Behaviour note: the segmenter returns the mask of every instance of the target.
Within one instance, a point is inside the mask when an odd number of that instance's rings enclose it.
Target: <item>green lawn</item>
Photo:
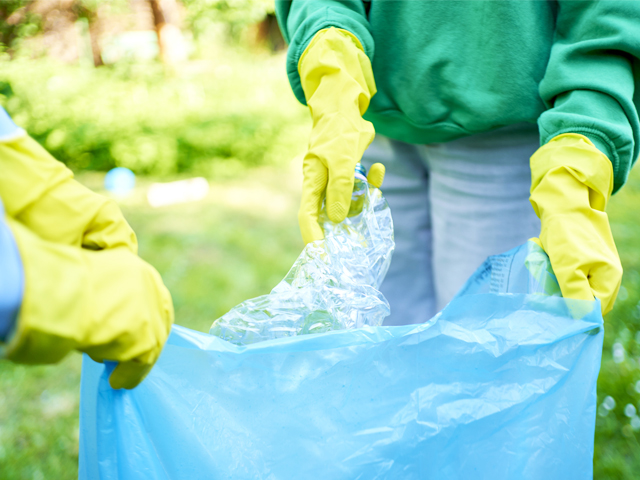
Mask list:
[[[241,301],[267,292],[284,276],[302,248],[296,221],[296,214],[300,180],[298,162],[288,167],[268,167],[250,170],[240,179],[211,184],[210,195],[201,202],[154,209],[146,204],[144,193],[151,179],[141,180],[133,196],[121,201],[122,209],[139,236],[141,256],[157,267],[173,295],[177,323],[198,330],[207,331],[212,321]],[[4,480],[21,479],[71,479],[77,476],[78,442],[78,398],[81,357],[74,353],[58,366],[26,367],[0,362],[0,477]],[[640,202],[640,169],[624,190],[611,201],[609,211],[625,270],[624,286],[614,312],[607,318],[603,367],[599,383],[599,401],[610,395],[617,404],[606,416],[598,416],[596,444],[596,479],[636,479],[640,466],[639,432],[632,429],[624,408],[630,403],[640,409],[640,343],[640,261],[637,253],[640,236],[638,206]],[[79,179],[93,188],[100,189],[102,174],[83,174]]]
[[[623,283],[614,309],[605,320],[605,335],[602,367],[598,382],[598,397],[600,405],[608,395],[615,399],[615,408],[607,413],[607,409],[600,407],[597,419],[595,461],[596,480],[638,479],[640,470],[640,428],[633,429],[628,414],[640,409],[640,168],[636,168],[625,188],[611,200],[608,210],[614,235],[624,269]]]

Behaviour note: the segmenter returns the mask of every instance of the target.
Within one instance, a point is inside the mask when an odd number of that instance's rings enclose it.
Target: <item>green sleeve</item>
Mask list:
[[[561,0],[559,4],[555,37],[545,75],[540,85],[540,95],[549,108],[538,120],[542,145],[561,133],[574,133],[586,135],[612,161],[614,173],[614,193],[625,183],[630,170],[639,154],[640,140],[640,126],[634,96],[638,82],[640,47],[640,1],[609,1],[593,2],[589,1]]]
[[[287,57],[287,72],[290,84],[297,99],[306,106],[306,101],[299,77],[298,64],[300,57],[313,37],[318,31],[331,27],[347,30],[358,38],[370,60],[373,62],[374,44],[363,1],[358,0],[276,0],[276,15],[283,35],[289,46]]]

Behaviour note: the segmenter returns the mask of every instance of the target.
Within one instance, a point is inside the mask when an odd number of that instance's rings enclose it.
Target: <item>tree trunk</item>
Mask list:
[[[103,66],[104,64],[101,55],[101,50],[99,42],[99,37],[101,28],[99,16],[97,12],[96,12],[88,17],[89,33],[91,47],[94,65],[96,67]]]
[[[156,32],[158,41],[159,55],[161,60],[166,63],[169,59],[166,53],[166,46],[163,40],[162,29],[166,23],[166,19],[161,5],[159,0],[149,0],[149,2],[153,16],[154,28]]]
[[[286,44],[277,23],[277,20],[274,14],[267,14],[263,20],[257,24],[257,35],[256,35],[258,44],[262,46],[266,46],[273,52],[285,49],[286,48]]]

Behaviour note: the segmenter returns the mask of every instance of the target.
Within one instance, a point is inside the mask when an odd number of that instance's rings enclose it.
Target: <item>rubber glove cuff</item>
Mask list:
[[[570,133],[556,136],[543,146],[532,156],[530,164],[532,177],[531,192],[533,193],[540,185],[547,174],[554,170],[564,170],[589,189],[589,199],[592,207],[600,211],[604,211],[613,189],[613,168],[610,160],[584,135]],[[536,214],[540,217],[539,207],[533,199],[532,202]]]
[[[312,39],[300,58],[298,68],[305,97],[314,117],[330,111],[337,111],[343,109],[342,99],[347,98],[353,101],[352,106],[357,107],[360,115],[364,115],[369,105],[370,100],[377,91],[370,60],[365,53],[361,43],[356,36],[347,30],[332,28],[320,30]],[[337,80],[344,89],[337,95],[323,96],[322,81],[324,77],[329,77],[333,80]],[[314,96],[317,91],[322,98],[321,103],[314,102]],[[335,88],[335,84],[331,84],[330,88]],[[327,102],[331,98],[334,102]]]

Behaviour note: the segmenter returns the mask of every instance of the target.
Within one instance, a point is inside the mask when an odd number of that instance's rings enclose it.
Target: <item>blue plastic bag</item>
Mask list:
[[[217,337],[176,326],[156,366],[138,389],[113,391],[107,382],[110,368],[84,357],[80,412],[80,478],[85,479],[420,479],[591,479],[596,407],[596,384],[601,358],[603,326],[599,303],[563,300],[545,254],[531,242],[510,252],[488,259],[447,307],[427,324],[389,327],[367,327],[271,340],[246,346],[236,346]]]

